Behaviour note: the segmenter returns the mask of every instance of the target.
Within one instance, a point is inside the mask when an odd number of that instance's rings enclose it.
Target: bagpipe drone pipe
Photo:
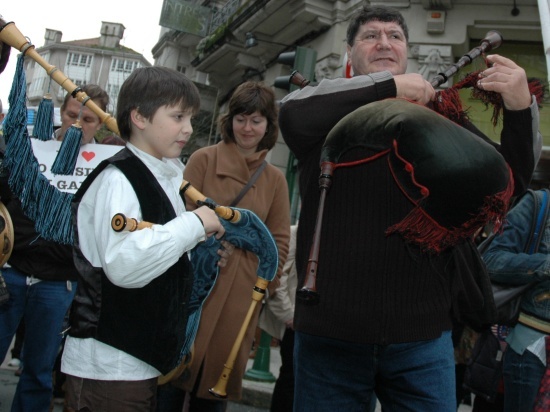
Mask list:
[[[26,81],[23,67],[24,57],[28,56],[42,66],[51,78],[59,84],[81,103],[91,109],[111,131],[119,134],[115,119],[101,109],[78,87],[57,68],[49,64],[34,50],[34,46],[20,33],[13,22],[7,22],[0,18],[0,72],[5,66],[11,46],[22,52],[18,57],[16,71],[9,97],[9,110],[4,123],[4,133],[7,145],[3,165],[9,172],[9,185],[12,191],[20,200],[25,214],[35,222],[35,229],[44,239],[72,246],[74,241],[71,223],[71,204],[73,197],[72,193],[63,192],[52,186],[41,172],[33,151],[27,128],[26,93]],[[278,253],[276,243],[266,226],[252,211],[221,206],[201,194],[184,180],[180,190],[197,204],[210,206],[221,219],[226,231],[223,239],[240,248],[250,251],[258,257],[259,263],[257,271],[258,279],[252,290],[252,300],[249,312],[243,322],[242,329],[235,342],[230,356],[221,373],[220,380],[212,389],[214,395],[225,398],[225,385],[232,368],[239,348],[257,303],[263,299],[267,286],[275,277],[278,267]],[[185,343],[179,351],[178,361],[174,364],[171,372],[160,377],[158,383],[163,384],[178,376],[191,356],[193,343],[200,321],[202,305],[215,284],[219,272],[217,251],[221,248],[221,242],[213,237],[193,248],[191,259],[194,275],[194,281],[189,306],[189,319],[187,323]],[[139,222],[120,213],[114,216],[111,222],[112,229],[126,237],[130,231],[150,228],[154,223]]]

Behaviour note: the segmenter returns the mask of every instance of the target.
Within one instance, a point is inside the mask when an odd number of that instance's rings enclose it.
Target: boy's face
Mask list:
[[[135,110],[132,111],[132,120],[135,126],[130,141],[137,147],[147,153],[159,159],[166,158],[175,158],[179,157],[183,148],[189,139],[193,131],[191,124],[191,120],[193,115],[192,111],[183,111],[179,105],[177,106],[163,106],[159,108],[151,119],[146,119]]]

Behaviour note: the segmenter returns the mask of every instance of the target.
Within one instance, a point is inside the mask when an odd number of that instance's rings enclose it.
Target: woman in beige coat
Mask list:
[[[194,187],[220,205],[230,205],[248,182],[253,174],[264,161],[268,151],[274,146],[278,136],[277,108],[273,91],[262,83],[246,82],[237,88],[230,99],[228,112],[220,120],[220,127],[223,140],[216,145],[197,150],[190,158],[185,168],[184,177]],[[223,411],[226,402],[218,400],[207,391],[216,384],[251,303],[253,287],[257,279],[258,258],[248,251],[236,249],[219,275],[213,290],[204,304],[199,328],[194,345],[194,356],[192,364],[177,382],[190,396],[189,411]],[[272,292],[276,289],[288,251],[290,220],[288,187],[284,174],[268,162],[257,179],[235,207],[252,210],[266,225],[277,243],[279,255],[279,267],[277,275],[267,289]],[[249,325],[227,385],[227,400],[236,400],[241,398],[241,385],[257,324],[260,306],[259,305]]]

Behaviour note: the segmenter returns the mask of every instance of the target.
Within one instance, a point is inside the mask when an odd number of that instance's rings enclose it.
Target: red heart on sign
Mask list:
[[[82,152],[82,155],[86,161],[90,161],[91,160],[95,157],[95,153],[93,152],[89,152],[86,151]]]

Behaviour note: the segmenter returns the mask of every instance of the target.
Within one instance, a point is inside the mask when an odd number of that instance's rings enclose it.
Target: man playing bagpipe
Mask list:
[[[500,95],[503,106],[503,128],[500,145],[492,142],[464,118],[463,128],[425,106],[437,103],[435,88],[418,74],[406,74],[408,30],[401,13],[390,8],[365,6],[350,21],[347,35],[348,55],[355,77],[323,80],[316,86],[300,89],[283,98],[279,120],[284,139],[297,158],[302,205],[296,255],[299,289],[295,312],[295,411],[362,410],[375,394],[385,410],[456,411],[453,347],[451,337],[453,313],[490,309],[477,284],[484,274],[478,255],[469,238],[488,221],[498,221],[506,211],[512,195],[524,192],[541,153],[537,104],[528,87],[526,72],[512,61],[499,55],[486,56],[492,66],[479,73],[477,88]],[[310,276],[312,238],[318,241],[318,265],[315,276]],[[320,187],[325,194],[322,228],[316,224]],[[308,280],[316,278],[315,287],[307,286]],[[336,169],[333,176],[325,171]]]

